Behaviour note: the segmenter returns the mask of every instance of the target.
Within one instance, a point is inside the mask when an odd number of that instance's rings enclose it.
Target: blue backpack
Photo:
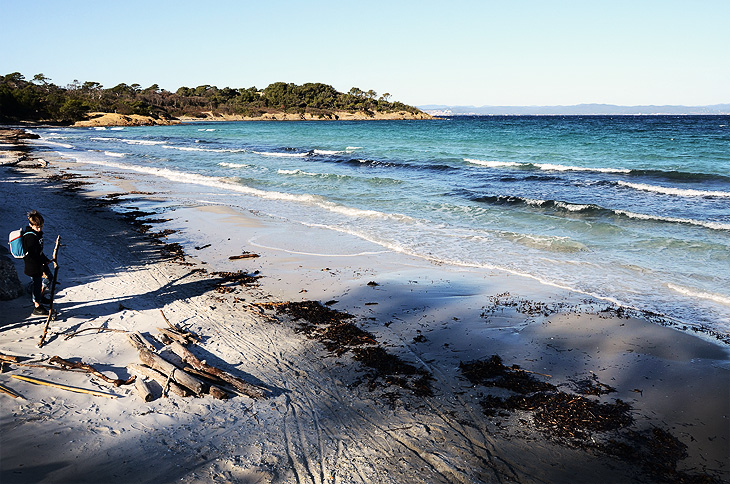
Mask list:
[[[16,258],[23,259],[26,255],[23,245],[23,236],[29,232],[23,233],[23,228],[18,230],[14,231],[9,234],[9,241],[10,251],[12,255]]]

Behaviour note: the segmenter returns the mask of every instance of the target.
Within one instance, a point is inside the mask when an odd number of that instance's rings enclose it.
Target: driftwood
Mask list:
[[[213,398],[220,399],[227,399],[228,397],[228,393],[221,389],[215,386],[211,385],[208,389],[208,394],[210,394]]]
[[[100,327],[96,327],[94,328],[87,328],[71,333],[62,333],[65,340],[68,340],[79,334],[83,332],[96,330],[98,333],[105,332],[111,332],[128,333],[128,330],[123,330],[110,328]]]
[[[186,344],[194,342],[199,342],[200,338],[195,333],[188,331],[184,330],[178,326],[171,323],[164,314],[163,310],[160,310],[162,316],[169,328],[169,330],[164,332],[169,336],[172,337],[168,332],[172,332],[179,336],[183,338],[188,341],[180,344]],[[173,338],[174,339],[177,341],[177,339]]]
[[[261,257],[257,254],[247,252],[240,255],[236,255],[232,256],[229,257],[229,260],[235,260],[252,258],[256,258]]]
[[[150,351],[155,351],[155,347],[140,333],[137,331],[127,334],[128,341],[138,350],[146,349]]]
[[[14,363],[19,361],[19,357],[15,356],[0,354],[0,360],[8,362]]]
[[[139,377],[142,376],[149,378],[159,383],[164,389],[168,382],[168,377],[158,371],[146,366],[138,364],[129,364],[127,367],[129,371]],[[173,381],[169,381],[169,388],[170,391],[180,396],[185,397],[191,395],[191,392],[186,388],[179,385]]]
[[[166,360],[160,356],[146,349],[139,349],[139,357],[141,361],[150,367],[163,373],[179,384],[185,386],[197,395],[202,394],[205,386],[200,380],[185,372],[180,368]]]
[[[152,401],[154,397],[153,396],[150,388],[146,382],[141,378],[135,378],[135,387],[140,397],[143,401],[148,402]]]
[[[257,386],[244,381],[220,369],[211,366],[195,357],[189,350],[178,343],[172,343],[169,348],[186,363],[198,370],[213,375],[230,384],[235,388],[245,394],[254,398],[260,398],[264,397],[264,390]]]
[[[74,392],[79,393],[89,394],[94,396],[98,396],[115,399],[117,398],[117,395],[104,393],[92,390],[82,389],[84,388],[73,387],[56,383],[23,376],[19,375],[11,375],[11,378],[13,378],[32,383],[36,384],[43,385]]]
[[[189,344],[190,342],[186,337],[179,333],[175,331],[165,328],[157,328],[160,334],[160,341],[165,344],[169,344],[173,341],[183,345]]]
[[[0,393],[6,394],[12,397],[13,398],[20,398],[24,400],[25,400],[22,396],[11,389],[2,385],[0,385]]]
[[[57,260],[58,252],[60,245],[60,235],[58,235],[56,241],[52,260],[54,263],[54,272],[50,290],[50,300],[48,312],[49,312],[48,316],[46,320],[43,332],[39,340],[38,346],[39,348],[44,345],[50,322],[54,317],[53,303],[54,301],[55,289],[59,267]]]
[[[91,366],[82,362],[72,362],[61,358],[56,355],[49,360],[50,363],[59,365],[61,368],[70,370],[74,369],[78,369],[96,376],[109,383],[111,383],[118,387],[119,386],[129,384],[135,381],[133,377],[127,380],[115,379],[110,378],[100,372]]]

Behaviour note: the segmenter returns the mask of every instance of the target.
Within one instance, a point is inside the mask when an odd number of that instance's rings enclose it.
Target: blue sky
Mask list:
[[[353,87],[391,93],[393,98],[410,104],[487,105],[566,105],[583,103],[700,105],[730,102],[730,0],[657,1],[647,0],[619,1],[486,0],[482,1],[275,1],[148,1],[0,0],[0,75],[18,71],[30,78],[41,72],[59,86],[78,81],[96,81],[109,88],[121,82],[146,86],[156,83],[168,90],[205,84],[234,87],[264,87],[273,82],[325,82],[344,92]]]

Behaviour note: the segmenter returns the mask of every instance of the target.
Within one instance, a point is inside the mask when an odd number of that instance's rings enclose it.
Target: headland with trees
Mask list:
[[[374,90],[365,91],[354,87],[344,94],[330,85],[319,83],[307,83],[300,85],[276,81],[265,88],[221,88],[211,85],[192,87],[181,87],[174,92],[160,88],[156,83],[144,89],[138,84],[121,83],[108,89],[97,82],[75,82],[63,87],[54,84],[44,74],[37,74],[29,81],[19,71],[0,77],[0,123],[32,122],[87,126],[107,124],[169,124],[182,120],[267,120],[410,119],[426,119],[431,117],[415,107],[391,100],[391,95],[386,93],[379,96]]]

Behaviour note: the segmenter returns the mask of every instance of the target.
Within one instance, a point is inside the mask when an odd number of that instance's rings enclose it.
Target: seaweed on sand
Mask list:
[[[431,382],[432,378],[429,372],[404,361],[399,357],[389,353],[379,345],[374,335],[360,328],[350,320],[355,317],[347,313],[331,309],[316,301],[305,301],[274,304],[262,304],[263,307],[274,308],[280,314],[286,314],[299,323],[297,331],[304,333],[307,337],[320,341],[328,351],[338,356],[351,352],[355,360],[372,370],[368,386],[371,390],[377,387],[379,380],[386,385],[396,385],[409,390],[420,396],[428,396],[432,394]]]
[[[658,482],[689,484],[714,484],[720,481],[706,473],[691,474],[677,470],[677,463],[687,456],[686,446],[668,431],[655,427],[647,431],[637,431],[631,428],[634,424],[631,405],[619,399],[606,402],[558,390],[557,386],[539,381],[534,375],[514,365],[510,367],[505,366],[497,354],[488,359],[460,364],[461,372],[471,383],[510,390],[514,394],[506,398],[490,395],[485,396],[480,402],[485,415],[492,416],[509,417],[514,413],[519,412],[521,422],[526,425],[528,417],[536,429],[548,438],[568,446],[609,454],[636,465],[645,473]],[[583,395],[602,395],[616,390],[602,383],[594,375],[590,378],[572,382]]]
[[[256,285],[261,276],[256,274],[249,274],[242,272],[211,272],[210,275],[216,277],[215,286],[215,290],[220,293],[229,293],[234,291],[236,286],[252,286]]]

